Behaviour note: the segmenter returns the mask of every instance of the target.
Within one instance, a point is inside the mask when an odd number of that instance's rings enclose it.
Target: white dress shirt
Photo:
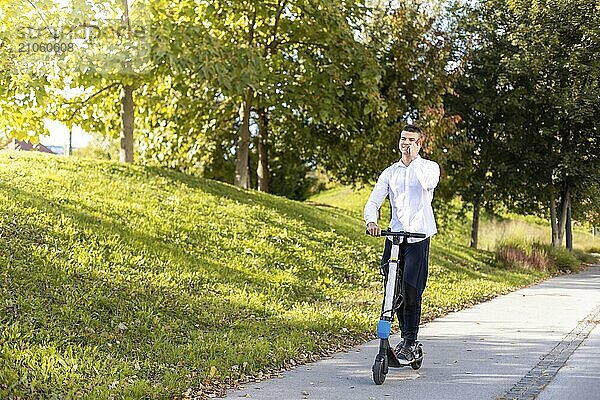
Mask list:
[[[438,163],[418,157],[407,166],[401,161],[396,162],[382,172],[364,208],[364,217],[366,224],[372,222],[377,223],[378,211],[386,197],[389,196],[392,209],[392,216],[389,227],[393,231],[405,231],[415,233],[424,233],[429,237],[437,233],[437,229],[431,203],[433,198],[433,192],[439,181],[440,175],[440,169]],[[411,244],[425,239],[409,238]]]

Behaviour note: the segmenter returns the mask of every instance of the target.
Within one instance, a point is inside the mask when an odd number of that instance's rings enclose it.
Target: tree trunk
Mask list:
[[[556,199],[553,191],[550,198],[550,216],[551,220],[552,238],[552,243],[553,247],[559,247],[560,245],[558,229],[558,225],[556,205]]]
[[[259,159],[257,171],[258,181],[258,189],[259,191],[268,193],[270,184],[268,157],[268,118],[266,109],[262,108],[258,111],[259,118],[258,147]]]
[[[235,176],[234,185],[239,187],[250,188],[249,163],[250,128],[250,119],[251,101],[253,93],[252,89],[248,88],[245,92],[239,109],[240,127],[238,133],[238,139],[236,145]]]
[[[567,220],[567,211],[569,203],[570,191],[569,185],[565,184],[565,187],[561,197],[560,211],[559,220],[559,230],[558,234],[559,246],[562,245],[565,228]]]
[[[120,146],[120,162],[131,163],[133,162],[133,141],[134,119],[134,110],[133,91],[134,89],[132,85],[123,85],[121,89],[120,101],[121,103],[121,123]],[[130,28],[129,11],[128,0],[122,0],[123,12],[121,23],[125,29],[129,32]]]
[[[68,143],[65,150],[65,156],[69,157],[70,156],[72,155],[72,128],[71,130],[70,128],[69,133]]]
[[[123,13],[121,21],[123,26],[129,30],[130,28],[129,11],[128,0],[121,0],[121,3],[123,7]]]
[[[120,99],[121,105],[121,119],[122,125],[120,139],[120,162],[133,163],[133,141],[134,119],[133,85],[126,85],[122,87]]]
[[[473,215],[471,231],[471,240],[470,247],[477,249],[478,244],[478,233],[480,214],[481,201],[481,197],[478,193],[474,198],[473,207]]]
[[[573,249],[573,238],[572,231],[571,210],[571,203],[569,198],[566,214],[566,248],[570,251],[574,250]]]

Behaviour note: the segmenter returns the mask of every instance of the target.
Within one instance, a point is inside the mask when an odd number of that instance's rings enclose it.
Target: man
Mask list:
[[[402,269],[402,282],[398,282],[397,287],[402,283],[404,298],[403,306],[396,310],[403,339],[396,348],[395,352],[399,360],[408,363],[415,359],[414,353],[421,313],[421,300],[427,281],[430,237],[437,232],[432,206],[433,192],[439,181],[440,169],[437,163],[419,157],[424,135],[416,125],[406,125],[401,132],[398,143],[401,159],[384,170],[381,174],[365,206],[364,217],[370,236],[380,236],[381,230],[377,223],[378,211],[386,196],[390,197],[392,212],[390,230],[426,234],[426,239],[409,238],[400,245],[399,260],[405,261],[398,266]],[[386,282],[392,242],[391,238],[387,238],[381,263]]]

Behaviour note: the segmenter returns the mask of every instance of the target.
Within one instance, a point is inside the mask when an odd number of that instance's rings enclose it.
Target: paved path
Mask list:
[[[600,400],[600,271],[600,267],[593,267],[579,274],[557,277],[538,285],[523,289],[433,321],[421,327],[420,340],[424,343],[425,355],[422,369],[415,371],[410,368],[391,369],[383,385],[377,386],[372,382],[371,367],[379,342],[374,341],[309,365],[300,366],[275,378],[258,383],[247,384],[243,390],[231,390],[226,398],[277,399],[320,399],[334,400],[365,399],[448,400],[455,399],[476,400],[527,399],[552,400],[557,399]],[[391,343],[395,343],[400,339],[394,336]]]

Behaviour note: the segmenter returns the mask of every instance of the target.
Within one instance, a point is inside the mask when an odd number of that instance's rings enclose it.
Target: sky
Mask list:
[[[39,142],[46,146],[64,146],[68,145],[69,137],[69,131],[67,127],[60,122],[46,119],[45,124],[46,129],[50,132],[50,136],[40,136]],[[74,126],[73,130],[72,145],[73,148],[81,148],[87,146],[89,142],[94,138],[91,135],[84,131],[78,126]]]
[[[69,137],[69,131],[67,127],[60,122],[47,119],[45,121],[45,127],[51,133],[48,135],[44,135],[40,136],[39,141],[42,144],[48,146],[63,146],[68,145]],[[84,131],[78,126],[73,127],[72,146],[76,148],[86,147],[93,138],[91,135]],[[62,7],[69,5],[71,0],[54,0],[55,3]],[[129,7],[136,1],[134,0],[129,0]]]

